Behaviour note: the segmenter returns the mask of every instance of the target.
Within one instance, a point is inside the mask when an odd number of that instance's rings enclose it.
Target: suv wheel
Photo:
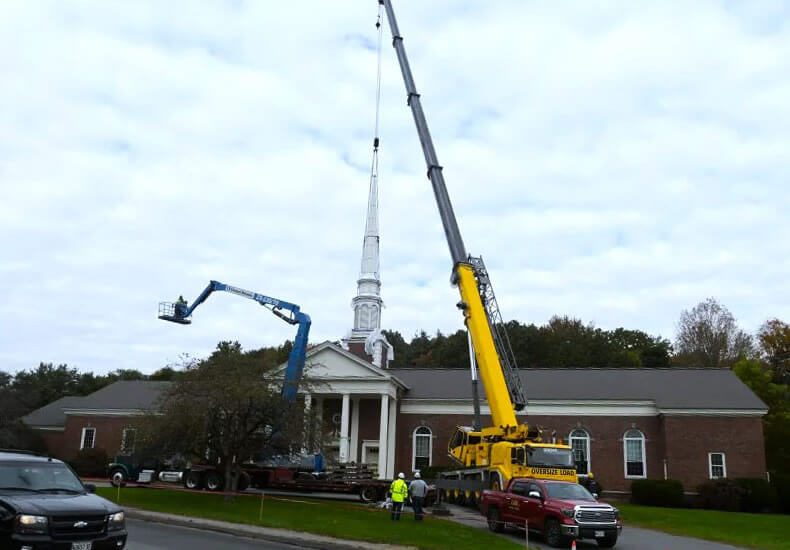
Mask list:
[[[125,485],[126,479],[126,475],[124,471],[119,468],[115,468],[110,474],[110,482],[113,487],[119,487]]]
[[[489,509],[487,517],[488,525],[489,529],[493,532],[500,533],[504,531],[504,524],[501,520],[500,514],[497,508],[493,507]]]
[[[599,547],[606,548],[610,548],[614,547],[617,541],[617,535],[616,533],[612,535],[609,535],[603,538],[598,540]]]
[[[545,520],[544,533],[544,538],[547,544],[556,548],[564,546],[565,538],[562,534],[559,523],[556,519],[550,518]]]

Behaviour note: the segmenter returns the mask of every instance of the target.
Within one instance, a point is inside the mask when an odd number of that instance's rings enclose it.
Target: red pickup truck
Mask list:
[[[617,509],[600,501],[580,485],[572,482],[526,478],[513,478],[505,491],[483,491],[480,507],[481,511],[487,518],[489,527],[492,531],[501,532],[508,526],[524,527],[526,523],[529,530],[542,533],[547,543],[553,547],[568,547],[570,539],[594,539],[602,548],[610,548],[614,546],[622,529],[622,523]]]

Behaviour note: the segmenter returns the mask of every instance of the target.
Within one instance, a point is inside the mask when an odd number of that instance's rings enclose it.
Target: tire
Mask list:
[[[237,491],[245,491],[250,485],[251,479],[250,475],[245,472],[241,472],[238,479],[237,484]]]
[[[205,486],[207,490],[213,491],[217,491],[221,490],[223,485],[221,476],[217,472],[211,471],[206,475],[205,480]]]
[[[359,493],[359,497],[362,503],[370,503],[376,501],[378,494],[378,492],[376,488],[372,486],[365,486],[360,489]]]
[[[558,548],[560,547],[567,546],[565,543],[565,537],[562,535],[559,522],[553,518],[547,518],[545,522],[544,531],[544,541],[552,547]]]
[[[127,477],[124,470],[120,468],[114,468],[110,473],[110,482],[113,487],[125,486]]]
[[[614,547],[617,541],[618,537],[616,533],[614,535],[610,535],[598,540],[598,546],[604,548],[610,548]]]
[[[183,483],[185,488],[195,490],[202,489],[202,481],[201,476],[198,472],[190,471],[184,477]]]
[[[487,518],[488,526],[490,531],[498,533],[504,532],[504,524],[501,520],[501,517],[498,509],[494,507],[490,507],[488,511]]]

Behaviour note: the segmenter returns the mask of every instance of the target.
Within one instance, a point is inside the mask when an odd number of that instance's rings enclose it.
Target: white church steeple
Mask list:
[[[380,22],[381,9],[377,23],[378,41],[378,57],[376,99],[376,111],[367,213],[359,278],[357,282],[357,296],[351,301],[354,312],[354,321],[351,333],[340,343],[343,347],[361,355],[367,355],[376,366],[386,369],[389,362],[394,358],[393,349],[381,331],[381,311],[384,305],[380,295],[381,283],[379,273],[379,233],[378,210],[378,174],[379,114],[381,83],[381,51],[382,29]]]

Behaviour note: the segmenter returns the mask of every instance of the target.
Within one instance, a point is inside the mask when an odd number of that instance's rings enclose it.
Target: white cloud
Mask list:
[[[215,295],[197,311],[191,327],[170,326],[156,319],[156,303],[182,294],[191,299],[213,278],[299,303],[313,318],[313,340],[340,338],[348,329],[361,248],[373,114],[375,3],[272,4],[248,2],[112,4],[88,1],[80,3],[9,3],[0,26],[0,283],[6,292],[0,306],[0,370],[28,368],[42,361],[65,362],[99,372],[121,367],[152,371],[184,353],[204,355],[221,339],[238,339],[247,347],[277,344],[294,332],[252,303]],[[771,315],[790,319],[787,280],[790,269],[787,220],[790,128],[790,18],[781,3],[746,5],[713,2],[654,5],[446,2],[396,3],[395,9],[468,250],[486,257],[505,316],[542,324],[553,314],[571,314],[609,328],[625,326],[671,337],[679,312],[710,295],[720,298],[750,331]],[[462,326],[449,280],[450,260],[386,27],[383,56],[381,212],[384,325],[410,335],[420,329],[452,331]]]

